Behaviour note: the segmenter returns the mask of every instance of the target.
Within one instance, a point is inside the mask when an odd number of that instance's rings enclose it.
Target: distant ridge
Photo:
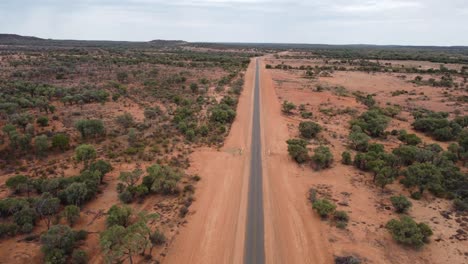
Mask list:
[[[53,46],[62,47],[99,47],[110,46],[133,47],[144,47],[151,46],[166,47],[179,46],[188,44],[188,42],[180,40],[162,40],[158,39],[147,42],[117,41],[99,40],[66,40],[46,39],[30,36],[23,36],[15,34],[0,34],[0,45],[30,46],[45,47]]]
[[[48,40],[46,40],[41,38],[30,36],[23,36],[15,34],[0,34],[0,44],[15,44],[20,45],[26,43],[39,42],[43,42]]]

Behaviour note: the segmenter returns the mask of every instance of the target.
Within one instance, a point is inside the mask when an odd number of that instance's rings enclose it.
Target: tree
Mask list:
[[[40,126],[44,127],[48,126],[48,122],[49,122],[48,118],[45,116],[40,116],[42,117],[38,117],[36,121]]]
[[[89,259],[87,253],[83,250],[77,249],[73,251],[71,259],[71,263],[74,264],[87,264]]]
[[[56,255],[57,251],[63,255],[67,255],[71,253],[74,247],[76,242],[76,238],[75,233],[69,226],[63,225],[55,225],[50,228],[46,233],[41,236],[41,241],[42,245],[41,250],[45,253],[46,257],[50,255]]]
[[[390,198],[391,202],[394,207],[396,212],[399,213],[406,213],[411,206],[412,206],[412,204],[405,196],[401,195],[397,196],[393,196]]]
[[[103,160],[98,160],[90,164],[89,169],[91,171],[96,171],[100,172],[100,183],[102,183],[105,175],[111,171],[113,170],[113,169],[112,165],[108,162]]]
[[[68,204],[72,204],[78,206],[82,205],[83,202],[87,199],[88,193],[88,188],[86,184],[84,183],[79,182],[75,182],[70,185],[64,190],[65,197]]]
[[[405,178],[402,182],[405,186],[410,187],[417,186],[419,189],[419,193],[423,195],[423,191],[427,189],[434,190],[440,188],[442,175],[439,169],[434,165],[430,163],[417,163],[408,167],[404,172]]]
[[[29,192],[29,179],[27,176],[23,175],[17,175],[11,177],[6,181],[6,185],[9,189],[15,193],[20,193],[21,191],[28,190],[28,194]]]
[[[102,120],[94,119],[87,120],[81,119],[82,120],[78,120],[75,124],[75,128],[81,133],[82,138],[87,139],[85,138],[101,136],[105,134],[105,129]]]
[[[43,218],[46,223],[48,230],[50,226],[52,216],[58,213],[60,206],[60,199],[54,197],[49,193],[43,193],[41,197],[35,202],[35,209],[38,215],[42,218]]]
[[[78,206],[72,205],[68,205],[67,207],[66,205],[62,213],[65,218],[70,225],[71,226],[72,226],[79,220],[80,216],[80,209]]]
[[[407,216],[403,216],[400,220],[393,219],[389,221],[386,225],[386,227],[390,232],[395,240],[400,243],[418,248],[423,246],[424,244],[428,242],[428,238],[433,234],[429,226],[423,223],[417,224],[411,217]]]
[[[352,164],[352,160],[351,153],[347,151],[344,151],[342,154],[342,164],[346,165],[350,165]]]
[[[314,122],[308,121],[306,122],[301,122],[299,125],[299,130],[301,134],[301,136],[307,139],[310,139],[315,137],[322,129],[322,127],[318,124]]]
[[[88,165],[90,161],[96,158],[96,152],[95,148],[91,145],[86,144],[82,144],[75,149],[75,156],[77,160],[77,161],[81,162],[81,160],[84,164],[85,168],[88,168]]]
[[[295,109],[296,109],[295,103],[294,105],[292,102],[284,101],[282,105],[282,112],[289,115],[289,114],[293,113],[291,111]]]
[[[328,147],[324,146],[320,146],[315,149],[314,150],[314,154],[311,158],[312,160],[315,164],[317,169],[319,170],[325,168],[329,168],[331,165],[333,161],[333,156]]]
[[[108,227],[117,226],[121,226],[126,227],[130,225],[130,218],[132,214],[132,212],[131,208],[126,206],[120,207],[116,205],[113,205],[109,210],[107,214],[107,218],[106,222]]]
[[[21,232],[26,233],[30,233],[32,230],[35,224],[37,217],[36,212],[32,209],[28,207],[25,207],[13,214],[13,219],[16,224],[20,227]]]
[[[398,172],[397,170],[389,166],[384,166],[378,170],[375,176],[375,183],[380,187],[383,189],[384,189],[386,185],[391,184],[397,176]]]
[[[127,187],[132,187],[138,182],[141,177],[143,173],[143,171],[139,169],[136,169],[132,171],[126,171],[120,172],[119,180],[125,182],[127,185]]]
[[[47,136],[43,135],[41,135],[34,138],[34,146],[36,154],[37,155],[42,157],[43,156],[46,154],[49,147],[48,139]]]
[[[26,126],[34,120],[32,119],[34,119],[32,115],[28,113],[23,113],[21,114],[13,114],[10,119],[11,119],[12,123],[18,125],[18,126],[23,128],[23,132],[24,131],[26,130]]]
[[[109,262],[113,262],[118,261],[127,256],[130,264],[133,264],[133,255],[134,255],[144,250],[148,244],[147,234],[149,229],[144,222],[140,221],[127,227],[116,225],[111,226],[100,235],[100,244],[103,252]]]
[[[330,201],[326,199],[317,199],[313,204],[313,209],[315,209],[319,215],[323,218],[327,218],[330,214],[334,212],[336,208],[336,205]]]
[[[68,135],[67,134],[59,133],[61,134],[57,134],[52,137],[52,147],[56,149],[61,149],[59,150],[64,151],[68,149],[70,140]]]

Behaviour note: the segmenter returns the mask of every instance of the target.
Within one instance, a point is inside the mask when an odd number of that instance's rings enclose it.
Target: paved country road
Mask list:
[[[251,146],[251,154],[250,169],[247,212],[244,259],[244,264],[261,264],[265,263],[264,236],[264,226],[262,180],[262,164],[260,114],[260,94],[259,69],[258,58],[256,62],[255,78],[254,97],[253,116]]]

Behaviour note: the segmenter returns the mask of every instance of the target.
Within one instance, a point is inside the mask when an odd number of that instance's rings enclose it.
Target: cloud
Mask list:
[[[49,38],[126,40],[179,39],[194,41],[263,42],[339,43],[349,43],[455,45],[468,45],[468,27],[461,26],[468,23],[468,2],[464,0],[377,0],[194,0],[76,0],[72,1],[56,0],[0,0],[0,32],[15,33]]]

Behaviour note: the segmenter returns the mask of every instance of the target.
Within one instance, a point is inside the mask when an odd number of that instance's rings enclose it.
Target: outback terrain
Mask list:
[[[252,263],[246,252],[259,256],[259,263],[468,263],[468,177],[466,165],[468,154],[468,50],[464,48],[351,46],[189,43],[180,41],[121,42],[59,41],[0,34],[0,263]],[[251,236],[252,201],[263,207],[260,221]],[[252,182],[258,179],[263,196],[252,198]],[[251,238],[264,247],[250,250]]]

